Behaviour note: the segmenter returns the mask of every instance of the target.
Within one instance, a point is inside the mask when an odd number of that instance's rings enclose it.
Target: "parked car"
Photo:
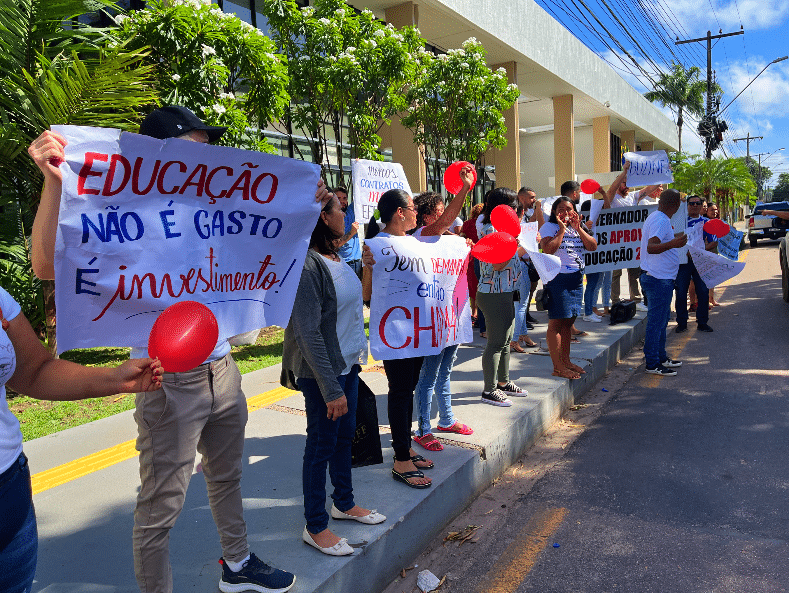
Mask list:
[[[779,254],[782,279],[782,290],[783,300],[789,304],[789,236],[785,236],[781,241],[779,248]]]
[[[779,239],[785,236],[789,227],[789,221],[778,217],[761,215],[762,210],[789,210],[789,201],[761,204],[755,207],[753,212],[748,218],[747,236],[751,247],[756,247],[759,238]]]

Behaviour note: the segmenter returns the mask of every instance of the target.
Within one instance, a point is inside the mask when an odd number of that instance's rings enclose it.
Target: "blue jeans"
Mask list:
[[[586,287],[584,293],[584,315],[589,316],[594,313],[593,309],[596,308],[598,289],[603,276],[602,272],[586,274]]]
[[[602,305],[606,308],[610,308],[611,300],[612,271],[603,272],[602,282],[598,283],[598,290],[602,289]],[[595,306],[596,304],[598,295],[596,293],[595,298]]]
[[[674,291],[675,279],[657,279],[646,273],[641,274],[641,285],[648,300],[649,306],[644,347],[647,368],[655,368],[668,358],[665,350],[666,334],[666,329],[670,318],[671,302]]]
[[[450,428],[455,422],[455,418],[452,412],[451,403],[451,392],[450,377],[458,348],[458,344],[446,347],[438,354],[424,357],[418,382],[415,391],[417,401],[418,415],[416,435],[420,437],[431,432],[431,408],[434,391],[439,411],[439,420],[438,425],[444,428]]]
[[[693,280],[698,301],[696,313],[696,320],[698,324],[703,325],[707,324],[709,320],[709,291],[700,276],[695,266],[692,262],[680,264],[676,282],[676,293],[675,308],[677,315],[677,321],[678,325],[687,325],[689,315],[687,304],[687,299],[691,277]]]
[[[328,464],[330,479],[334,489],[331,496],[337,509],[344,512],[355,506],[353,496],[351,446],[356,427],[356,410],[357,406],[359,365],[354,365],[348,374],[338,377],[338,381],[343,389],[348,403],[348,413],[334,421],[327,419],[327,407],[316,380],[309,378],[297,378],[297,385],[304,395],[307,418],[307,435],[303,463],[303,489],[306,525],[309,532],[316,535],[328,528],[329,516],[326,510],[326,469]]]
[[[527,311],[529,303],[529,297],[531,285],[531,281],[529,277],[528,268],[528,264],[520,260],[521,272],[519,283],[519,287],[520,299],[515,306],[515,327],[513,337],[515,341],[521,336],[528,335],[527,318]]]
[[[0,573],[0,591],[7,593],[28,593],[32,587],[37,561],[38,541],[36,519],[33,504],[29,469],[26,456],[22,453],[16,462],[0,476],[0,538],[0,566],[4,567]]]

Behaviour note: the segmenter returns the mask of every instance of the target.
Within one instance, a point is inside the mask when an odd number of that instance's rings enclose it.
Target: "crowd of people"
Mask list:
[[[247,409],[238,371],[226,340],[221,338],[205,363],[188,372],[170,373],[158,361],[143,357],[144,344],[133,350],[132,359],[116,369],[87,368],[49,357],[10,295],[0,288],[0,352],[9,351],[9,364],[0,364],[0,488],[4,524],[0,542],[1,555],[14,570],[0,576],[2,591],[29,591],[35,570],[37,540],[29,475],[19,425],[5,403],[5,386],[44,399],[75,399],[129,391],[137,392],[135,415],[140,456],[140,489],[134,514],[133,549],[135,575],[141,592],[170,592],[174,589],[169,557],[169,533],[182,509],[196,451],[201,455],[209,502],[222,546],[220,591],[288,591],[297,579],[292,573],[269,566],[249,550],[240,486]],[[302,471],[305,525],[302,540],[326,555],[352,555],[353,548],[330,528],[330,519],[373,525],[387,520],[381,513],[356,504],[353,491],[351,459],[361,367],[367,359],[368,346],[364,328],[364,302],[370,302],[375,258],[362,241],[345,186],[330,193],[321,181],[314,197],[323,206],[312,234],[283,348],[281,383],[304,394],[307,422]],[[561,184],[560,195],[540,200],[531,188],[491,190],[465,221],[458,219],[474,179],[468,166],[461,171],[462,189],[448,204],[435,192],[412,196],[402,190],[389,190],[379,198],[378,217],[367,224],[365,239],[388,236],[429,244],[445,234],[461,234],[471,246],[494,231],[490,214],[500,204],[513,208],[524,222],[537,223],[539,248],[561,260],[561,271],[544,286],[548,323],[545,332],[554,376],[575,380],[586,372],[570,358],[570,345],[589,333],[575,328],[576,319],[598,324],[620,298],[621,270],[587,275],[584,291],[584,255],[597,249],[593,222],[579,209],[580,187],[574,180]],[[676,250],[687,242],[687,235],[674,236],[669,219],[680,206],[680,194],[654,186],[629,192],[626,166],[608,190],[599,189],[604,208],[639,204],[659,196],[658,210],[648,217],[643,229],[641,268],[628,268],[630,295],[647,312],[646,372],[670,376],[681,363],[666,356],[665,340],[672,296],[676,290],[677,332],[686,330],[689,312],[695,312],[699,331],[709,331],[707,307],[715,302],[689,258],[680,262]],[[432,355],[383,361],[388,384],[387,410],[392,437],[392,479],[413,489],[430,489],[433,460],[415,451],[414,444],[432,454],[444,449],[433,431],[469,435],[474,431],[453,415],[451,377],[459,345],[453,344]],[[529,395],[510,378],[510,356],[539,346],[530,336],[538,322],[529,309],[541,278],[527,252],[521,246],[511,258],[497,265],[473,259],[467,270],[472,324],[487,341],[481,360],[481,403],[511,407],[511,398]],[[58,165],[65,157],[65,138],[46,131],[28,149],[46,180],[31,239],[34,270],[40,278],[54,278],[54,248],[62,181]],[[205,143],[217,140],[225,129],[208,126],[186,109],[174,106],[157,109],[144,120],[139,133],[162,139],[175,138]],[[687,198],[690,228],[717,214],[695,195]],[[331,482],[332,505],[327,513],[326,470]],[[715,239],[705,235],[701,247],[714,250]],[[438,422],[432,423],[432,399],[438,406]]]

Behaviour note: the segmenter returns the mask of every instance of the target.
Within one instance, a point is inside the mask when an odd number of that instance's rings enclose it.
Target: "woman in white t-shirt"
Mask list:
[[[570,359],[570,345],[572,328],[575,317],[582,314],[582,288],[585,251],[594,251],[597,247],[596,241],[583,225],[572,200],[562,195],[553,203],[549,220],[539,230],[541,237],[540,245],[544,253],[557,255],[561,261],[561,269],[555,278],[546,284],[550,299],[548,308],[549,320],[547,340],[553,365],[553,375],[571,379],[578,379],[584,372],[581,367],[572,363]]]
[[[109,396],[114,394],[153,391],[160,388],[162,371],[160,363],[149,358],[128,360],[117,368],[87,367],[61,359],[54,359],[42,345],[18,304],[8,292],[0,287],[0,319],[2,326],[0,333],[0,518],[0,565],[4,566],[0,574],[0,590],[5,593],[28,592],[32,584],[36,568],[38,543],[35,514],[32,503],[31,479],[26,457],[23,451],[23,438],[18,420],[9,409],[6,397],[6,384],[16,391],[39,399],[60,401]]]

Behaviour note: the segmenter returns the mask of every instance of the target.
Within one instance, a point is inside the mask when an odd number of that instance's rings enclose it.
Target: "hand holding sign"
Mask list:
[[[163,311],[154,323],[149,337],[148,348],[150,358],[159,358],[166,372],[184,372],[192,369],[205,362],[208,357],[216,346],[219,331],[216,318],[209,308],[195,301],[182,301],[172,305]]]

